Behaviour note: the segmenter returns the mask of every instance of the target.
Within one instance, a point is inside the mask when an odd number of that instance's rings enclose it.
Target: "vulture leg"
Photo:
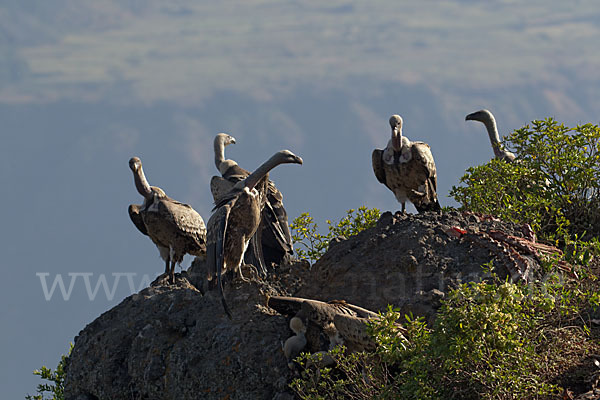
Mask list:
[[[237,269],[237,278],[246,283],[250,282],[250,279],[245,278],[243,275],[241,265],[243,263],[240,263],[240,265]],[[250,242],[249,245],[251,244]]]
[[[172,257],[171,251],[168,247],[164,247],[160,246],[157,245],[160,255],[160,256],[165,262],[165,270],[163,274],[161,275],[164,275],[169,276],[170,268],[170,264]]]
[[[176,262],[172,257],[171,261],[171,265],[169,273],[169,281],[173,284],[175,284],[175,279],[174,275]]]
[[[167,275],[170,273],[170,261],[171,261],[170,257],[167,257],[165,261],[165,270],[164,274]]]
[[[176,262],[175,252],[172,246],[171,246],[169,250],[170,268],[168,271],[169,281],[171,284],[175,284],[175,280],[174,275]]]

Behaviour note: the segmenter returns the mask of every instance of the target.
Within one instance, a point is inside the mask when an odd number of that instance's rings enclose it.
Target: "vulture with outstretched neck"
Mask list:
[[[144,203],[140,205],[131,204],[128,209],[131,220],[141,233],[150,237],[159,250],[161,258],[165,261],[165,274],[168,274],[171,283],[175,283],[174,273],[176,264],[181,263],[185,254],[189,254],[203,257],[206,253],[206,229],[203,219],[190,205],[179,202],[168,197],[161,188],[149,185],[143,172],[141,160],[137,157],[129,159],[129,166],[133,173],[136,189],[144,198]]]
[[[393,115],[389,121],[392,131],[392,136],[384,150],[375,149],[372,154],[372,167],[378,181],[390,189],[402,206],[402,212],[405,213],[405,203],[408,199],[413,203],[419,213],[427,211],[437,211],[441,210],[437,197],[437,177],[435,164],[429,145],[423,142],[411,142],[407,137],[402,135],[402,129],[403,119],[398,115]]]
[[[303,160],[286,149],[276,153],[246,178],[236,183],[231,190],[219,198],[215,206],[213,214],[208,222],[207,245],[207,260],[208,280],[211,287],[218,286],[224,308],[227,314],[231,319],[231,315],[223,294],[222,277],[223,273],[235,273],[244,280],[241,271],[242,261],[250,240],[254,235],[259,227],[261,219],[261,197],[259,188],[267,184],[269,171],[281,164],[286,163],[302,164]]]
[[[249,251],[246,254],[246,262],[257,266],[263,275],[267,273],[266,266],[272,263],[279,264],[287,256],[293,254],[293,245],[289,227],[287,213],[283,205],[283,197],[272,181],[268,180],[264,190],[260,193],[262,197],[262,219],[261,226],[251,240]],[[248,171],[242,168],[233,160],[225,158],[225,147],[230,144],[236,144],[235,138],[225,133],[218,133],[214,140],[214,148],[215,164],[222,176],[213,176],[211,180],[211,191],[215,203],[224,195],[232,189],[235,184],[250,175]]]
[[[488,109],[483,109],[467,115],[464,120],[467,121],[472,120],[481,122],[485,125],[491,143],[495,158],[511,162],[516,158],[514,154],[504,149],[500,141],[496,121],[492,113]]]

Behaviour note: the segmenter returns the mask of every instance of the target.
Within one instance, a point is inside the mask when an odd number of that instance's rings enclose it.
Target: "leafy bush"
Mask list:
[[[536,121],[511,133],[505,140],[506,147],[517,154],[517,160],[511,163],[493,159],[485,165],[469,168],[461,179],[462,187],[453,187],[450,193],[463,209],[495,215],[504,220],[531,224],[535,231],[549,239],[563,241],[565,237],[577,235],[581,239],[587,240],[600,235],[600,128],[596,125],[588,124],[570,128],[549,118],[542,121]]]
[[[27,394],[26,399],[29,400],[64,400],[64,392],[65,366],[73,348],[73,344],[71,342],[69,351],[67,355],[62,355],[55,371],[42,365],[41,370],[34,370],[33,374],[39,376],[43,379],[52,383],[48,383],[38,384],[37,391],[37,395],[32,396]],[[46,394],[51,394],[51,397],[45,397]]]
[[[347,211],[347,215],[338,222],[334,223],[327,219],[328,231],[327,235],[319,234],[317,225],[307,211],[294,219],[291,225],[293,242],[303,247],[295,250],[299,258],[309,260],[312,264],[321,257],[326,251],[331,240],[339,236],[343,236],[347,238],[375,225],[380,216],[380,211],[376,208],[370,209],[364,206],[360,206],[357,210],[351,209]]]
[[[440,310],[435,324],[429,329],[422,319],[405,316],[408,342],[398,338],[393,328],[400,315],[396,310],[390,310],[370,326],[370,330],[378,346],[374,353],[357,353],[346,356],[339,351],[334,357],[338,363],[335,369],[306,368],[291,385],[302,399],[344,398],[365,399],[528,399],[551,398],[561,391],[557,383],[558,377],[577,364],[591,352],[599,350],[600,346],[589,339],[587,333],[589,326],[581,321],[589,320],[582,310],[598,306],[598,285],[578,292],[576,283],[565,285],[556,278],[534,285],[526,285],[501,282],[494,275],[491,281],[464,284],[451,291]],[[300,362],[305,366],[311,356],[304,355]]]

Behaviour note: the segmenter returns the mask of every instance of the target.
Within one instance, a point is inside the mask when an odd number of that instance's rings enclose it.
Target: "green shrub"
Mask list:
[[[41,379],[48,381],[52,383],[46,383],[38,384],[37,390],[37,394],[32,396],[27,394],[26,399],[29,400],[64,400],[64,392],[65,366],[73,348],[73,343],[71,343],[69,351],[67,355],[62,355],[55,371],[42,365],[40,370],[34,370],[33,374],[40,376]],[[47,393],[52,397],[45,397]]]
[[[494,215],[504,220],[531,224],[535,231],[548,239],[563,241],[565,237],[577,235],[581,239],[587,240],[600,235],[600,128],[596,125],[588,124],[570,128],[550,118],[542,121],[532,121],[532,127],[528,125],[513,132],[505,140],[504,145],[517,154],[517,160],[511,163],[493,159],[485,165],[469,168],[461,179],[462,186],[452,188],[450,194],[462,205],[462,209]]]
[[[377,350],[370,353],[357,353],[345,356],[340,352],[336,353],[337,368],[320,369],[305,368],[301,376],[291,386],[302,399],[344,398],[365,399],[526,399],[552,398],[563,390],[556,384],[560,377],[600,347],[590,338],[587,311],[598,307],[598,284],[594,281],[588,288],[581,288],[577,282],[564,283],[554,275],[543,283],[525,285],[503,282],[493,275],[491,281],[464,284],[449,292],[432,327],[428,327],[422,319],[405,316],[408,342],[402,339],[395,332],[394,323],[401,318],[399,312],[389,309],[379,321],[372,323],[369,329],[377,344]],[[299,361],[305,366],[311,356],[305,355]]]
[[[357,210],[351,209],[347,211],[347,215],[338,222],[333,223],[329,220],[325,220],[328,225],[328,233],[325,235],[319,234],[317,225],[308,212],[302,213],[299,217],[295,218],[290,226],[292,230],[292,237],[294,244],[302,246],[295,250],[299,258],[309,260],[312,264],[321,257],[326,251],[331,240],[339,236],[343,236],[347,238],[375,225],[380,216],[380,211],[376,208],[370,209],[364,206],[360,206]]]

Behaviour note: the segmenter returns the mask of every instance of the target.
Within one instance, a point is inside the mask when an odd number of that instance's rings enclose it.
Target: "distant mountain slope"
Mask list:
[[[593,79],[600,63],[600,53],[593,51],[600,32],[600,11],[594,1],[579,1],[577,7],[557,1],[479,3],[466,1],[439,2],[435,7],[423,2],[402,5],[389,1],[372,4],[355,1],[334,1],[326,4],[284,3],[272,1],[249,1],[220,5],[187,1],[168,4],[157,1],[107,1],[84,3],[63,0],[55,2],[5,2],[0,8],[0,18],[4,39],[0,44],[3,53],[14,60],[3,67],[11,90],[0,90],[1,100],[11,102],[11,93],[24,91],[32,95],[31,101],[58,97],[89,98],[90,88],[127,84],[133,100],[150,101],[163,100],[184,102],[197,101],[219,89],[236,90],[262,97],[287,90],[295,85],[309,84],[344,87],[355,81],[417,83],[431,85],[442,91],[491,89],[521,85],[549,85],[564,89],[565,79],[576,76],[580,79]]]

